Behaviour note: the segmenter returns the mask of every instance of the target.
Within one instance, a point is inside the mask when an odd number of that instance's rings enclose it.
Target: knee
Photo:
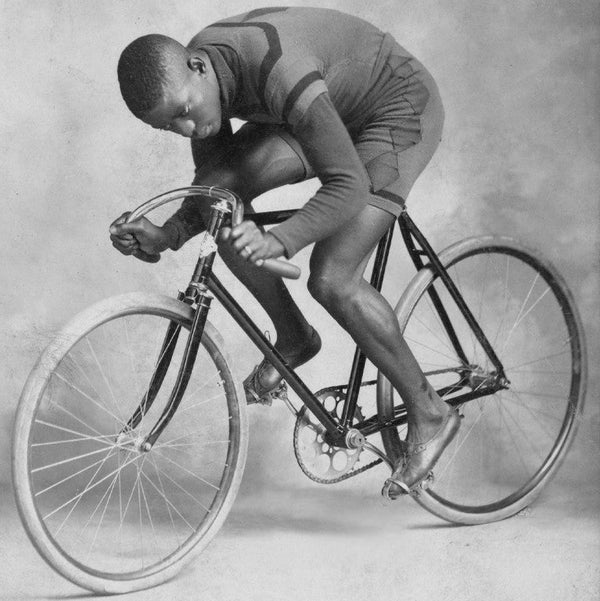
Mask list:
[[[344,277],[344,275],[334,268],[326,269],[312,270],[307,285],[309,291],[313,298],[322,305],[330,312],[339,307],[348,306],[351,302],[353,296],[352,291],[352,284],[349,278]]]
[[[241,144],[230,156],[227,162],[225,174],[228,183],[227,187],[240,196],[245,202],[249,202],[267,191],[285,184],[289,184],[300,179],[300,167],[284,153],[286,147],[280,147],[273,143],[253,146]],[[283,141],[278,141],[281,146]]]

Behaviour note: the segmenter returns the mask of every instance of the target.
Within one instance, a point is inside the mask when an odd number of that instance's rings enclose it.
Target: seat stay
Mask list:
[[[404,210],[399,217],[400,228],[409,253],[417,269],[428,268],[435,272],[443,283],[480,344],[493,364],[500,379],[506,378],[503,365],[491,345],[449,274],[424,236]],[[444,326],[457,355],[466,367],[469,363],[455,330],[439,296],[434,289],[430,288],[428,292]],[[429,259],[429,263],[425,264],[422,259],[423,255]],[[421,248],[417,248],[416,243]]]

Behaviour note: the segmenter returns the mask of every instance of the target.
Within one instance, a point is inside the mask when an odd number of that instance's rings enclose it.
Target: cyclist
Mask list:
[[[362,276],[371,252],[402,209],[412,185],[431,158],[440,140],[443,122],[443,108],[435,81],[423,66],[388,34],[360,19],[330,9],[260,8],[216,23],[199,32],[185,47],[169,37],[154,34],[139,38],[126,47],[119,60],[118,73],[122,96],[133,114],[154,128],[168,130],[189,138],[196,170],[193,184],[222,186],[237,192],[249,212],[254,198],[276,187],[318,176],[322,187],[293,217],[265,232],[249,220],[225,232],[218,246],[221,257],[269,314],[277,334],[276,347],[293,368],[305,363],[321,349],[320,337],[303,316],[281,280],[258,267],[264,258],[289,257],[313,242],[308,290],[349,333],[402,396],[408,411],[407,449],[387,485],[392,497],[411,490],[425,478],[458,429],[461,418],[442,401],[428,383],[403,338],[391,307]],[[176,250],[203,229],[208,204],[189,197],[161,228],[144,218],[125,225],[126,213],[113,222],[110,229],[113,244],[121,253],[154,262],[166,248]],[[282,378],[264,359],[244,382],[248,402],[270,404]],[[233,116],[246,122],[236,133],[232,131],[230,120]]]

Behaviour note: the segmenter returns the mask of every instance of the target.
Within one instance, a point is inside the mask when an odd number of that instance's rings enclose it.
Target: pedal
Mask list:
[[[265,406],[272,406],[273,400],[277,399],[285,402],[289,407],[290,403],[288,396],[288,389],[286,381],[282,380],[276,388],[270,391],[265,393],[259,397],[248,400],[248,404],[257,404]]]
[[[288,390],[288,386],[286,381],[282,380],[279,385],[275,390],[270,393],[273,399],[279,399],[287,404],[289,403]]]
[[[433,471],[430,471],[428,475],[419,483],[414,488],[410,489],[405,485],[391,478],[387,479],[385,482],[381,492],[382,496],[388,500],[392,501],[404,496],[418,497],[422,491],[426,490],[434,481]],[[390,496],[390,490],[392,485],[394,485],[401,489],[401,492],[394,496]]]

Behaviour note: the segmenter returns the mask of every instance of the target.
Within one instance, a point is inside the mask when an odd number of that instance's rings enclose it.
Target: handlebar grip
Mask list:
[[[278,276],[290,279],[298,279],[301,274],[300,268],[293,264],[284,261],[273,259],[266,259],[260,266]]]

